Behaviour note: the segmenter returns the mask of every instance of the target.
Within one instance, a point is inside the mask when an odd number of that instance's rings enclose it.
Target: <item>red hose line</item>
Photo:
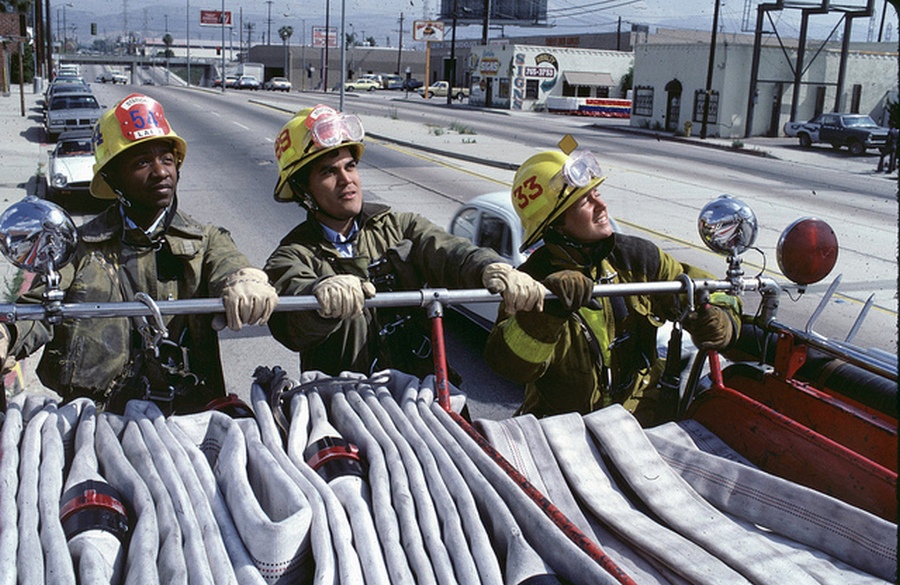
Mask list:
[[[432,327],[432,346],[435,380],[435,389],[439,405],[446,411],[450,412],[450,396],[446,354],[444,339],[442,318],[439,314],[431,317]]]

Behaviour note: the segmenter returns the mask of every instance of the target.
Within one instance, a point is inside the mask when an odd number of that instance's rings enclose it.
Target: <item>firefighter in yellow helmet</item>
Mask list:
[[[423,310],[372,309],[364,307],[365,299],[380,291],[418,290],[427,283],[432,287],[463,288],[485,287],[502,294],[510,311],[540,309],[546,290],[530,277],[512,268],[494,251],[476,247],[467,240],[451,235],[419,214],[392,210],[383,204],[364,202],[358,163],[364,150],[364,130],[359,118],[322,105],[299,111],[281,130],[274,143],[280,171],[274,194],[276,201],[297,202],[307,210],[307,219],[283,238],[264,267],[280,295],[315,295],[320,305],[318,310],[274,314],[268,326],[277,340],[300,355],[302,370],[316,370],[335,375],[345,370],[366,373],[391,367],[419,376],[433,372],[433,360]]]
[[[252,267],[224,228],[201,224],[177,209],[176,187],[188,146],[171,127],[160,104],[148,96],[131,94],[101,116],[92,135],[96,162],[90,190],[94,197],[116,202],[78,229],[78,244],[73,261],[60,270],[65,303],[132,301],[140,291],[157,300],[221,297],[225,306],[224,324],[236,330],[247,324],[264,324],[277,304],[277,296],[262,270]],[[44,385],[58,392],[65,400],[86,395],[110,411],[121,412],[127,399],[154,399],[165,412],[193,412],[226,393],[213,315],[180,315],[163,317],[168,336],[149,347],[140,333],[149,323],[141,317],[68,320],[54,326],[35,321],[17,322],[2,329],[0,353],[20,359],[45,347],[37,371]],[[37,279],[34,286],[20,301],[40,303],[45,283]]]
[[[675,398],[661,396],[658,382],[664,363],[656,353],[656,330],[666,320],[677,320],[681,312],[676,296],[637,296],[591,298],[594,284],[670,281],[684,273],[693,278],[713,278],[709,273],[679,262],[646,239],[614,232],[614,225],[599,189],[604,180],[598,161],[591,152],[576,150],[570,154],[562,151],[540,152],[522,163],[515,176],[511,193],[512,202],[524,228],[523,251],[543,241],[520,268],[541,282],[559,298],[545,301],[544,310],[510,312],[502,306],[483,353],[490,366],[506,378],[525,385],[524,401],[517,411],[542,416],[574,411],[584,414],[612,403],[621,403],[647,427],[674,417]],[[739,331],[740,305],[735,298],[718,292],[711,297],[711,305],[690,317],[686,326],[698,348],[723,349],[733,341]]]

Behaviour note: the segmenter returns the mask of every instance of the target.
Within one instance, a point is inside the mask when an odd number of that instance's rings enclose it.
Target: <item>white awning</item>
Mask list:
[[[597,87],[599,86],[612,87],[616,85],[612,78],[611,74],[602,72],[579,72],[565,71],[563,74],[565,82],[570,85],[577,86],[586,86]]]

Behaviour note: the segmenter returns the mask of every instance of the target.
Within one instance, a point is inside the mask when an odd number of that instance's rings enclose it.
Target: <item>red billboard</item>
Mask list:
[[[200,10],[200,26],[223,26],[223,15],[224,17],[224,26],[228,27],[232,27],[232,14],[229,10],[224,12],[213,10]]]

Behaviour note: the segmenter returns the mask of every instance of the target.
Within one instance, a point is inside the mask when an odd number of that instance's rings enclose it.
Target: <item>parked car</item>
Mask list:
[[[234,88],[238,82],[239,76],[235,75],[226,75],[225,78],[226,85],[224,86],[227,88]],[[213,81],[212,87],[221,87],[222,83],[222,79],[221,76],[217,76]]]
[[[42,105],[42,111],[46,114],[50,101],[56,96],[77,94],[86,95],[92,95],[92,90],[88,85],[81,83],[66,83],[62,84],[51,84],[47,89]]]
[[[509,190],[488,193],[474,197],[459,207],[450,222],[448,230],[451,234],[465,238],[479,246],[493,249],[514,266],[518,266],[526,260],[531,252],[541,246],[543,242],[539,241],[523,252],[520,248],[524,239],[524,231],[520,220],[513,207]],[[451,307],[485,329],[490,331],[496,319],[499,301],[492,303],[481,302],[452,304]],[[614,232],[621,232],[618,224],[610,216],[610,220]]]
[[[91,130],[105,109],[97,101],[93,94],[70,94],[53,97],[50,101],[45,116],[45,129],[48,139],[54,141],[62,132],[72,130]]]
[[[408,79],[404,79],[401,84],[401,89],[407,91],[414,91],[423,86],[423,82],[411,77]]]
[[[239,89],[260,90],[260,83],[256,77],[251,75],[241,75],[238,79],[235,88]]]
[[[368,79],[373,81],[378,84],[378,88],[381,89],[384,87],[384,76],[380,74],[370,73],[360,75],[359,79]]]
[[[47,198],[66,207],[66,203],[74,197],[85,198],[89,197],[89,187],[93,175],[92,168],[95,161],[92,146],[92,132],[84,130],[62,132],[55,146],[49,153],[46,178],[47,186]]]
[[[784,131],[787,136],[797,137],[801,147],[807,148],[816,143],[827,143],[836,149],[846,146],[852,155],[862,155],[867,149],[880,148],[886,146],[889,136],[890,130],[877,124],[870,116],[860,114],[828,113],[822,114],[807,122],[789,122],[785,124]]]
[[[364,91],[371,92],[380,88],[380,84],[372,79],[361,78],[356,80],[348,81],[344,82],[344,90],[348,92],[355,91]]]
[[[403,85],[403,77],[399,75],[391,74],[393,75],[385,75],[383,79],[383,88],[390,90],[397,90],[402,89]]]
[[[293,88],[291,83],[286,77],[273,77],[264,83],[264,89],[271,91],[280,91],[289,92]]]
[[[419,87],[416,91],[424,97],[446,97],[449,92],[453,99],[461,100],[468,97],[470,92],[469,88],[459,87],[451,87],[448,81],[437,81],[426,89],[428,89],[427,96],[425,92],[425,88]]]

